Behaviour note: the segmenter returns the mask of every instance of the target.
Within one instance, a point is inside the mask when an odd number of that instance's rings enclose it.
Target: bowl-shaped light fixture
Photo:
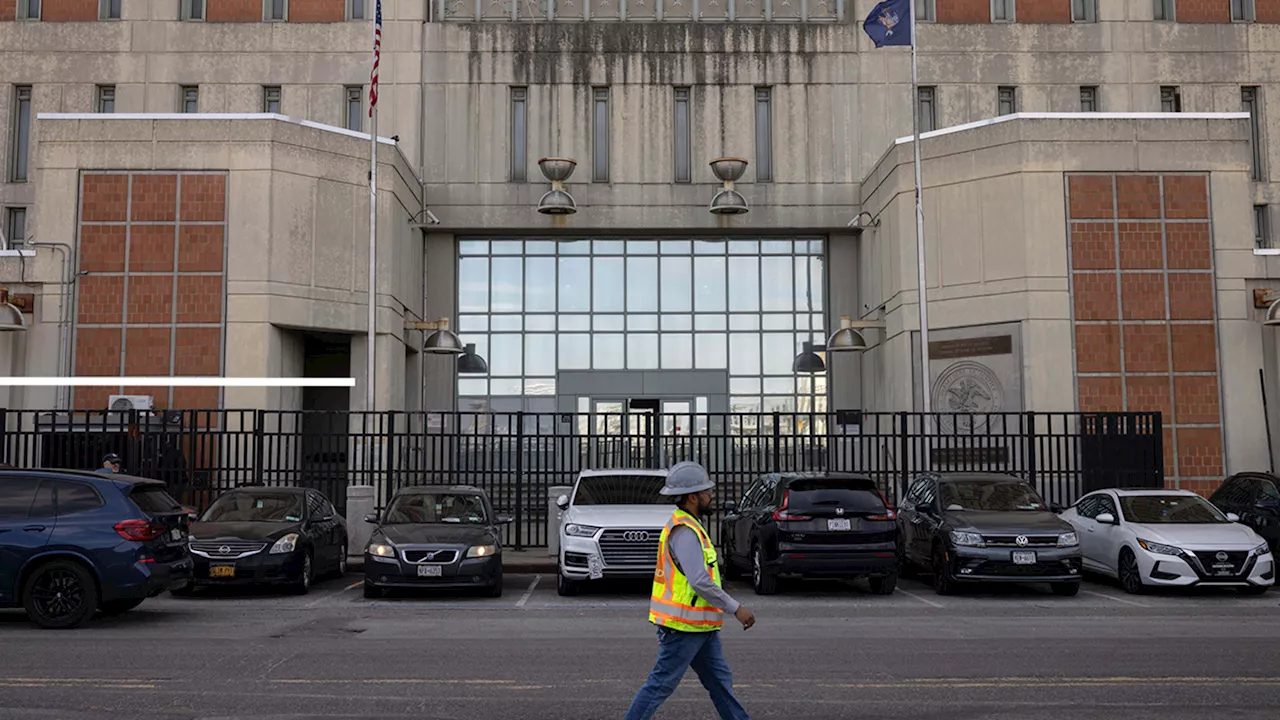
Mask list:
[[[475,352],[475,344],[468,343],[465,347],[464,353],[458,357],[457,372],[460,374],[487,374],[489,369],[486,361]]]
[[[867,350],[869,346],[865,338],[861,332],[853,327],[852,318],[842,315],[840,328],[831,334],[826,343],[827,352],[861,352]]]
[[[424,352],[432,354],[458,355],[464,353],[464,348],[458,336],[448,328],[449,322],[446,317],[438,321],[435,331],[430,334],[424,343]]]
[[[713,198],[709,207],[710,212],[714,214],[731,215],[748,213],[749,208],[745,197],[735,190],[727,189],[721,189]]]
[[[537,206],[538,213],[553,215],[567,215],[576,213],[576,203],[572,197],[567,191],[559,189],[553,189],[542,196]]]
[[[743,176],[748,165],[747,159],[732,157],[723,157],[711,160],[710,163],[711,168],[716,177],[723,182],[735,182]]]
[[[743,158],[725,157],[715,159],[710,162],[710,166],[714,175],[722,182],[722,187],[713,197],[708,208],[711,213],[721,215],[733,215],[745,213],[749,211],[748,203],[743,195],[734,189],[734,182],[741,178],[749,162]]]
[[[802,343],[802,352],[793,360],[793,372],[814,374],[825,372],[826,366],[822,357],[815,352],[814,343],[807,341]]]
[[[552,183],[552,189],[543,195],[536,206],[539,213],[553,215],[568,215],[576,212],[576,203],[572,197],[567,191],[564,184],[572,174],[576,166],[576,161],[569,158],[548,157],[539,160],[538,165],[545,178]]]
[[[1280,326],[1280,298],[1270,304],[1262,323],[1265,326]]]
[[[567,181],[574,171],[576,167],[576,161],[570,158],[550,157],[539,159],[538,164],[540,169],[546,179],[552,182],[562,182]]]
[[[0,287],[0,331],[25,331],[27,328],[21,310],[9,302],[9,290]]]

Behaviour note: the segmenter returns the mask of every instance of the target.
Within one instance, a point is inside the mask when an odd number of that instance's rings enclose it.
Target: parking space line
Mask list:
[[[363,584],[363,580],[359,580],[347,586],[346,586],[345,590],[349,590],[357,588]]]
[[[1143,603],[1098,592],[1089,590],[1081,589],[1080,592],[1086,594],[1107,599],[1137,607],[1150,608],[1151,606]]]
[[[540,575],[536,575],[527,589],[515,605],[516,608],[523,608],[531,597],[540,581],[542,576]]]
[[[898,587],[895,592],[902,593],[935,608],[942,609],[945,607],[940,603],[936,602],[916,593]]]

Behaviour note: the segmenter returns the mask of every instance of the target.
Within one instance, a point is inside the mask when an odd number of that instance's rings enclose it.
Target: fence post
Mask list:
[[[393,494],[398,488],[399,484],[395,479],[397,475],[395,461],[396,437],[395,430],[397,413],[393,411],[387,411],[387,430],[385,434],[387,441],[387,447],[385,463],[385,484],[389,492]]]
[[[1024,433],[1027,443],[1026,450],[1028,483],[1033,487],[1037,487],[1037,451],[1036,428],[1036,414],[1031,411],[1025,411],[1024,416],[1025,429]]]
[[[260,409],[255,411],[254,434],[254,454],[253,477],[249,479],[252,482],[265,482],[263,466],[265,411]]]
[[[523,475],[524,445],[524,411],[518,411],[515,417],[517,425],[515,455],[515,527],[514,531],[515,541],[515,551],[523,550],[523,491],[524,479]]]
[[[910,446],[909,413],[901,410],[898,414],[898,426],[900,445],[899,449],[901,469],[901,476],[896,495],[901,498],[910,484]]]
[[[16,464],[9,462],[10,455],[8,425],[8,408],[0,408],[0,461],[12,465]],[[57,420],[57,413],[53,414],[55,427]]]
[[[773,429],[773,462],[772,467],[767,467],[765,472],[780,472],[785,469],[781,466],[780,439],[780,413],[776,411],[772,413]]]

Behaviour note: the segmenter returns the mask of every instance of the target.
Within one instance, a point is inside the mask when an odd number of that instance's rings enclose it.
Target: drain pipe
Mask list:
[[[32,239],[28,244],[34,247],[47,247],[62,254],[62,278],[60,285],[57,327],[57,373],[60,378],[70,374],[69,346],[70,342],[66,336],[71,304],[65,300],[73,282],[71,260],[74,250],[69,244],[59,242],[40,241]],[[64,409],[67,388],[59,385],[56,390],[55,401],[57,409]]]
[[[425,168],[427,155],[426,150],[426,129],[425,125],[426,101],[426,80],[427,62],[426,45],[428,30],[428,24],[431,20],[433,4],[433,0],[423,0],[425,5],[421,33],[420,60],[420,107],[418,128],[419,136],[419,157],[420,203],[419,218],[425,219],[427,209],[426,194],[426,179]]]

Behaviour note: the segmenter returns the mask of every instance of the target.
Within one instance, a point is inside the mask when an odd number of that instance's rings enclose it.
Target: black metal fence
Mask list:
[[[506,541],[515,546],[546,546],[550,528],[550,489],[572,485],[578,471],[594,468],[656,468],[687,459],[702,462],[719,485],[719,498],[737,498],[755,476],[773,472],[822,471],[860,473],[876,480],[893,503],[916,473],[924,471],[988,471],[1019,474],[1037,487],[1049,502],[1068,504],[1085,492],[1104,487],[1162,487],[1164,471],[1160,413],[1001,413],[997,414],[915,413],[730,413],[666,416],[659,413],[604,414],[275,411],[255,410],[60,413],[0,410],[0,461],[19,467],[96,468],[107,451],[121,454],[127,473],[164,480],[181,501],[203,509],[220,493],[246,483],[308,486],[322,491],[345,513],[347,486],[373,485],[381,507],[400,486],[426,484],[472,484],[487,490],[498,512],[515,516]]]

